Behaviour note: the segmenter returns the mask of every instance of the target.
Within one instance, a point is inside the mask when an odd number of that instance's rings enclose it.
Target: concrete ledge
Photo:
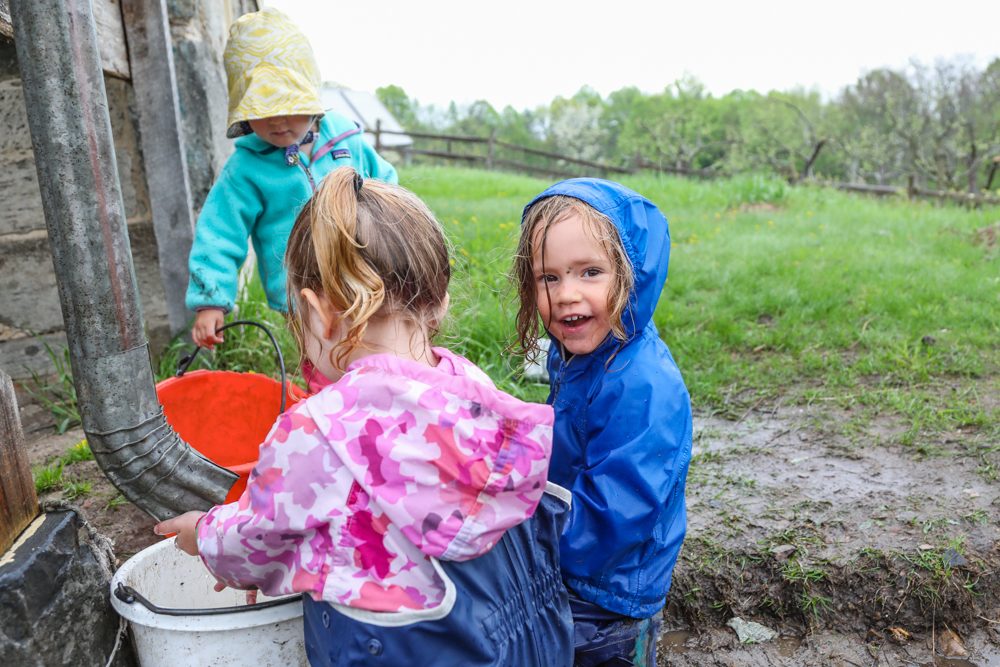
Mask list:
[[[119,618],[110,603],[108,579],[88,545],[79,539],[81,524],[75,512],[67,511],[40,515],[22,534],[12,547],[0,557],[0,651],[5,667],[41,667],[71,665],[75,667],[104,667],[113,650],[119,629]],[[117,667],[132,667],[136,664],[127,635],[113,663]]]

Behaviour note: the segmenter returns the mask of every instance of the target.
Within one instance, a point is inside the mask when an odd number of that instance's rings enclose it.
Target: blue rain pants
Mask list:
[[[609,611],[576,596],[573,591],[569,591],[570,604],[574,617],[575,651],[574,667],[656,667],[656,649],[662,623],[662,612],[658,612],[650,618],[640,619],[620,615]]]
[[[569,506],[546,492],[533,517],[507,531],[491,552],[464,562],[440,562],[457,589],[455,605],[445,618],[390,628],[349,618],[327,602],[314,602],[309,596],[303,596],[305,641],[311,667],[385,666],[470,667],[570,667],[573,661],[574,629],[567,593],[560,576],[559,541]]]

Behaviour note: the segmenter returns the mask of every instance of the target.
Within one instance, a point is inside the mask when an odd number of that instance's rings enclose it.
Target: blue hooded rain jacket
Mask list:
[[[623,319],[628,337],[624,345],[610,336],[592,353],[563,360],[558,341],[553,338],[548,359],[551,392],[547,402],[555,408],[555,430],[549,480],[572,491],[573,504],[559,545],[564,583],[581,598],[617,614],[647,619],[662,608],[686,529],[685,484],[692,444],[692,421],[689,394],[668,348],[661,340],[652,318],[667,276],[670,242],[667,220],[649,200],[616,183],[595,179],[572,179],[551,186],[529,204],[557,194],[580,199],[611,219],[615,223],[635,273],[634,289]]]

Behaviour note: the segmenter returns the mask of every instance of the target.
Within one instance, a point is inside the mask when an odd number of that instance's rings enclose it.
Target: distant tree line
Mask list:
[[[696,77],[686,76],[659,93],[647,94],[630,86],[603,96],[586,86],[569,98],[557,97],[549,104],[520,112],[509,106],[499,111],[483,100],[462,106],[452,103],[446,108],[421,104],[396,85],[379,88],[376,94],[408,131],[487,136],[493,131],[500,141],[619,166],[630,166],[638,155],[645,161],[680,169],[730,173],[765,169],[795,182],[809,176],[855,183],[905,186],[912,176],[920,186],[977,193],[987,187],[1000,190],[1000,173],[993,177],[1000,159],[1000,57],[981,69],[965,59],[940,60],[931,66],[915,62],[903,69],[874,69],[827,101],[816,91],[797,90],[765,93],[739,90],[715,98]]]

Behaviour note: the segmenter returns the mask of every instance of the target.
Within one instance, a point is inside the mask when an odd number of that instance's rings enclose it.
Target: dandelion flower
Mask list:
[[[812,216],[813,214],[813,212],[811,211],[807,211],[806,215],[808,216]]]
[[[821,230],[825,229],[825,225],[820,225],[819,228]]]
[[[769,226],[773,226],[774,224],[774,222],[769,220],[767,223]]]

